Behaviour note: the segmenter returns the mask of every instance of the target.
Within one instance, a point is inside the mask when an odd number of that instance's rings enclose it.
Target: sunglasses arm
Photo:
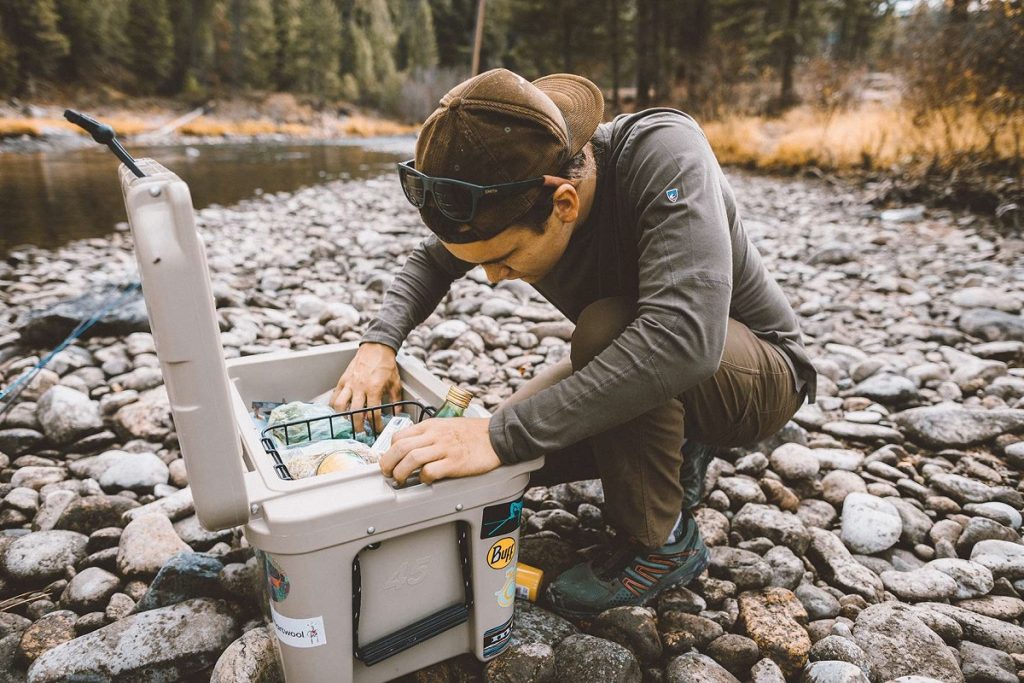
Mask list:
[[[574,183],[570,180],[556,176],[548,175],[543,175],[543,186],[557,188],[564,184],[569,184],[575,187]]]

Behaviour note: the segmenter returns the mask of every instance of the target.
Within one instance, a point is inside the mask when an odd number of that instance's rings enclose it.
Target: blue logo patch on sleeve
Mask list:
[[[675,188],[672,188],[666,191],[666,197],[670,202],[674,203],[678,200],[679,196],[679,190]]]

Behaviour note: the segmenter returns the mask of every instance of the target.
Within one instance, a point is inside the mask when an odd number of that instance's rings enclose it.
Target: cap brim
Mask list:
[[[588,79],[574,74],[552,74],[533,81],[533,85],[546,94],[554,103],[562,113],[566,123],[569,135],[570,157],[575,156],[592,137],[597,127],[603,120],[604,99],[601,90]]]

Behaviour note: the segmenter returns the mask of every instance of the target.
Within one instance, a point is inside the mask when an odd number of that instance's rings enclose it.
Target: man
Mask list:
[[[500,68],[475,77],[451,89],[422,127],[414,161],[399,165],[403,190],[434,234],[418,246],[386,295],[379,316],[369,325],[357,355],[338,382],[333,405],[341,411],[398,399],[400,389],[394,353],[408,333],[431,313],[454,281],[479,263],[491,281],[522,278],[576,323],[569,359],[531,379],[490,417],[425,421],[398,434],[380,463],[384,474],[402,482],[417,469],[423,482],[483,473],[504,464],[547,455],[534,485],[600,476],[605,491],[605,520],[617,530],[613,544],[600,558],[566,571],[546,593],[556,611],[581,618],[614,606],[641,604],[668,586],[694,578],[707,566],[707,552],[689,509],[698,503],[709,450],[696,445],[732,446],[756,442],[779,430],[813,389],[816,377],[801,342],[796,316],[746,236],[731,191],[700,128],[686,115],[670,109],[647,110],[602,124],[603,97],[597,86],[582,77],[560,73],[531,82]]]

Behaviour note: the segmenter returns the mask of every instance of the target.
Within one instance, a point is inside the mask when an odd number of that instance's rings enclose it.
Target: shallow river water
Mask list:
[[[188,181],[196,209],[215,204],[229,205],[260,192],[289,191],[335,179],[370,177],[391,171],[395,162],[412,155],[413,137],[375,139],[342,144],[297,144],[253,143],[137,147],[126,145],[135,158],[152,157]],[[94,148],[30,153],[0,153],[0,256],[21,243],[53,248],[77,238],[104,236],[113,231],[116,224],[126,219],[116,172],[118,160],[108,151],[98,145]]]

